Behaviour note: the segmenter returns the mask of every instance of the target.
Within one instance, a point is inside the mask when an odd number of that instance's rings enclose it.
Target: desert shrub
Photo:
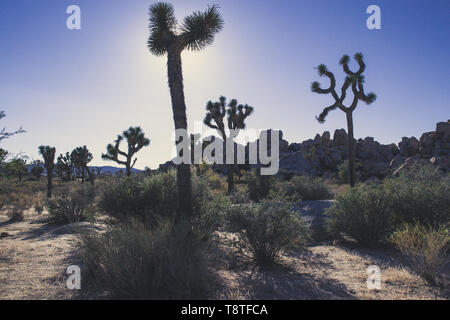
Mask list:
[[[227,193],[227,190],[228,186],[226,181],[224,177],[222,177],[219,173],[215,172],[210,168],[206,169],[202,169],[200,176],[204,178],[205,179],[207,184],[210,189],[213,196],[216,195],[223,195]]]
[[[254,170],[246,174],[245,178],[247,182],[248,190],[250,199],[257,202],[269,196],[270,194],[278,191],[278,182],[275,176],[261,175],[257,173]]]
[[[391,230],[391,202],[386,198],[382,188],[376,185],[361,185],[350,189],[344,193],[338,195],[334,204],[325,212],[328,216],[327,227],[331,233],[337,235],[343,232],[355,239],[361,244],[365,246],[373,246],[386,237]]]
[[[177,212],[177,197],[176,172],[172,170],[164,173],[158,173],[145,177],[127,177],[121,178],[116,182],[105,187],[99,201],[99,207],[106,213],[122,221],[131,218],[138,218],[144,222],[152,222],[156,221],[162,217],[170,218]],[[202,207],[208,199],[209,192],[207,183],[204,178],[193,175],[192,180],[193,204],[193,212],[200,212]]]
[[[399,226],[406,223],[413,224],[419,223],[434,228],[450,223],[450,176],[442,174],[435,169],[429,166],[421,166],[417,165],[404,172],[398,177],[386,179],[383,183],[386,196],[390,198],[393,204],[393,221],[395,225]]]
[[[53,198],[47,200],[45,205],[48,211],[51,222],[62,224],[90,220],[93,218],[94,211],[93,207],[95,198],[95,188],[88,186],[84,187],[64,188],[55,193]]]
[[[337,182],[343,184],[348,184],[349,182],[349,162],[348,160],[344,160],[337,168]],[[356,160],[355,165],[356,181],[360,181],[365,179],[362,178],[368,178],[366,177],[362,177],[362,171],[363,167],[360,161]]]
[[[28,194],[21,194],[17,192],[13,192],[8,195],[7,205],[8,203],[7,214],[10,221],[14,222],[23,221],[25,217],[24,216],[24,212],[32,207],[33,203],[33,197]]]
[[[319,177],[307,176],[294,176],[290,181],[286,182],[283,186],[283,192],[286,196],[290,197],[294,197],[296,196],[302,200],[324,200],[332,198],[332,194],[327,188],[323,179]]]
[[[92,282],[100,289],[108,291],[111,298],[118,299],[204,299],[208,297],[209,287],[211,279],[207,264],[206,248],[207,242],[199,240],[195,233],[188,232],[186,228],[174,226],[170,221],[162,222],[152,228],[135,220],[131,220],[103,234],[97,235],[84,235],[83,240],[83,259]]]
[[[278,260],[280,253],[283,249],[294,248],[300,249],[305,246],[309,238],[309,229],[305,222],[299,218],[297,213],[294,211],[282,200],[266,201],[260,204],[256,204],[248,206],[239,206],[232,210],[229,223],[230,231],[238,233],[238,237],[233,243],[240,253],[251,257],[258,266],[268,266],[272,265]]]
[[[447,229],[443,228],[434,230],[419,224],[411,225],[406,224],[400,228],[392,235],[391,240],[407,258],[410,266],[414,270],[432,284],[441,284],[441,275],[445,268],[450,263],[447,254],[450,242],[450,237]]]
[[[233,191],[229,196],[233,204],[239,204],[248,203],[250,202],[250,198],[248,189],[247,185],[243,184],[237,184],[239,185],[235,185],[235,187]]]

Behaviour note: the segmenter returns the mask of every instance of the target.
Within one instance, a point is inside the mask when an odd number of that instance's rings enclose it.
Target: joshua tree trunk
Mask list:
[[[127,160],[126,165],[126,173],[127,177],[130,177],[131,173],[131,167],[130,162],[131,161]]]
[[[186,109],[183,85],[181,54],[181,50],[176,45],[168,51],[168,79],[172,103],[173,115],[175,129],[183,129],[187,130],[187,122]],[[186,217],[190,218],[192,214],[192,195],[190,164],[179,164],[177,168],[178,209],[180,213]]]
[[[47,169],[47,181],[48,179],[47,188],[47,198],[51,198],[52,196],[52,173],[51,171]]]
[[[234,188],[234,164],[227,164],[227,172],[228,178],[227,176],[228,188],[228,193],[232,193],[232,192]]]
[[[94,186],[94,174],[93,170],[91,173],[91,170],[87,167],[84,169],[86,170],[88,174],[89,180],[92,186]]]
[[[355,186],[355,175],[356,177],[355,171],[356,173],[355,166],[355,148],[354,139],[353,126],[352,111],[348,111],[346,112],[348,131],[348,137],[349,159],[349,174],[350,186],[353,187]]]

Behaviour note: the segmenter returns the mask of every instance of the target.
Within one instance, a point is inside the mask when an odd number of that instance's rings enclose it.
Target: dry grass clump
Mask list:
[[[411,225],[406,224],[398,230],[392,235],[391,240],[407,258],[411,268],[429,282],[438,286],[443,284],[442,277],[449,265],[448,251],[450,242],[450,237],[447,229],[443,228],[436,230],[428,228],[419,224]]]

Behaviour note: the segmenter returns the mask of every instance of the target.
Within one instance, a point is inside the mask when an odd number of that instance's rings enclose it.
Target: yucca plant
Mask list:
[[[196,51],[203,49],[214,42],[215,36],[223,27],[223,20],[216,5],[210,6],[203,12],[197,11],[185,17],[182,24],[179,27],[171,4],[159,2],[150,7],[150,21],[149,26],[150,32],[150,36],[148,40],[148,47],[151,53],[158,56],[167,54],[168,81],[171,95],[173,116],[175,129],[182,129],[187,130],[187,120],[183,83],[181,54],[185,49]],[[192,212],[192,193],[190,164],[183,163],[177,167],[178,211],[186,216],[191,216]]]
[[[354,57],[359,66],[359,70],[355,72],[351,71],[348,64],[350,59],[348,55],[345,55],[341,58],[340,63],[343,67],[344,72],[347,74],[345,81],[342,87],[340,97],[336,91],[336,80],[334,74],[328,70],[324,64],[319,65],[317,69],[320,76],[327,76],[330,80],[330,86],[326,89],[322,89],[319,82],[313,82],[311,87],[312,91],[321,94],[331,94],[335,101],[331,106],[324,108],[321,114],[316,119],[321,123],[325,122],[325,120],[329,112],[338,108],[346,113],[348,132],[349,164],[349,172],[350,186],[355,186],[355,147],[353,127],[353,112],[356,108],[360,99],[368,104],[373,103],[376,99],[376,95],[372,93],[365,94],[364,87],[365,77],[362,75],[365,70],[366,66],[363,60],[363,55],[360,53],[356,53]],[[351,87],[354,96],[350,106],[344,106],[347,90]]]

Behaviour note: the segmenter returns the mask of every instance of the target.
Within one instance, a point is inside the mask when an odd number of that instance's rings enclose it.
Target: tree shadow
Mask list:
[[[293,268],[283,265],[277,265],[270,270],[261,270],[241,279],[243,284],[248,288],[252,299],[261,300],[320,300],[329,299],[334,300],[347,299],[357,299],[348,289],[344,284],[336,280],[324,277],[317,277],[299,272]],[[309,263],[308,259],[305,263]]]

